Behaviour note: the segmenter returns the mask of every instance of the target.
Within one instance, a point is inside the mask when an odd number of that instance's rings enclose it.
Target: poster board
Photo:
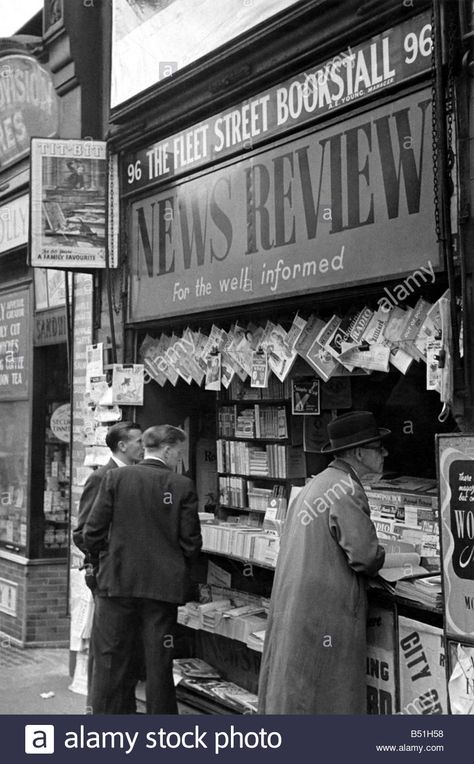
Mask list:
[[[31,365],[31,301],[29,287],[0,292],[0,400],[16,400],[27,399],[29,394],[30,369]]]
[[[448,688],[450,704],[450,712],[454,715],[474,715],[474,646],[459,642],[448,641],[449,668],[449,675]]]
[[[31,144],[30,265],[43,268],[89,269],[106,267],[107,238],[106,233],[107,209],[107,170],[106,143],[102,141],[45,139],[33,138]]]
[[[395,616],[393,610],[370,605],[368,614],[367,639],[367,675],[366,679],[367,689],[367,713],[374,715],[390,715],[396,713],[398,709],[398,699],[396,693],[396,667]]]
[[[400,681],[400,714],[409,715],[448,714],[445,660],[444,635],[441,628],[400,616],[398,620],[399,663]]]
[[[444,590],[446,621],[446,634],[457,639],[474,641],[474,434],[461,434],[436,435],[436,443],[439,486],[443,586]]]

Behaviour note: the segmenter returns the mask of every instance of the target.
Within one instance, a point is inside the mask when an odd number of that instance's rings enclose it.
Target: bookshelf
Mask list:
[[[217,400],[217,480],[219,517],[227,521],[228,517],[242,514],[238,520],[244,525],[262,527],[265,512],[272,499],[288,500],[292,484],[300,485],[304,483],[306,472],[305,456],[301,447],[295,447],[291,441],[290,383],[287,379],[283,384],[274,377],[270,377],[268,388],[254,388],[235,377],[228,390],[221,393]]]

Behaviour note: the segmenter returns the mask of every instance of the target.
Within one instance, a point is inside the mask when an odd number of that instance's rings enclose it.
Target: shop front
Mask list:
[[[31,138],[66,138],[101,133],[97,77],[88,76],[99,60],[99,34],[98,11],[93,9],[84,15],[83,8],[74,3],[61,4],[53,15],[47,2],[43,22],[39,13],[27,25],[28,33],[1,40],[0,71],[0,478],[0,633],[5,644],[63,646],[69,645],[69,542],[71,491],[70,477],[71,401],[65,270],[31,266],[30,204],[31,200],[30,150]],[[67,171],[65,160],[56,176],[43,179],[56,194],[49,208],[43,207],[43,215],[60,215]],[[97,179],[87,177],[86,201],[90,201],[90,187]],[[81,305],[76,286],[69,280],[70,292]],[[93,60],[93,64],[79,54],[85,47]],[[88,321],[92,323],[91,300],[87,301]],[[72,44],[67,30],[74,30]]]
[[[430,75],[432,36],[430,13],[417,14],[359,40],[347,51],[341,46],[323,61],[315,56],[303,72],[290,71],[264,90],[259,89],[217,111],[210,102],[207,116],[141,145],[127,137],[113,141],[112,150],[120,144],[121,206],[127,246],[121,254],[129,277],[124,362],[145,365],[144,403],[133,414],[143,427],[166,422],[186,429],[190,447],[182,468],[197,482],[204,546],[195,575],[196,599],[180,609],[176,658],[201,658],[216,669],[213,688],[208,679],[183,677],[178,691],[193,707],[212,712],[253,709],[269,599],[284,518],[297,488],[329,463],[320,453],[331,417],[349,410],[372,410],[381,426],[391,429],[384,475],[366,488],[379,538],[394,554],[392,571],[371,595],[367,665],[368,713],[405,713],[413,702],[421,714],[448,712],[445,653],[435,434],[458,431],[451,413],[455,396],[451,348],[456,283],[448,276],[437,230],[439,211],[432,199],[437,170],[433,166],[433,107]],[[427,582],[419,593],[403,565],[422,568]],[[422,653],[429,668],[418,672],[414,665]]]

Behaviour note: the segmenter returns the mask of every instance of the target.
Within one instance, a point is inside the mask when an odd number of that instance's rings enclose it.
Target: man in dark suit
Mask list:
[[[84,544],[83,535],[84,527],[100,488],[103,478],[110,470],[135,464],[143,458],[142,431],[139,425],[130,421],[122,421],[110,426],[106,438],[106,443],[112,454],[111,459],[103,466],[91,473],[87,480],[79,503],[78,522],[76,527],[72,534],[74,543],[85,555],[84,563],[86,583],[94,594],[96,590],[96,574],[98,566],[98,557],[89,555]],[[129,685],[126,691],[128,713],[132,713],[136,710],[135,691],[139,670],[139,659],[140,651],[137,649],[137,663],[131,674]],[[88,695],[86,703],[87,708],[91,708],[91,700],[90,695],[94,660],[92,645],[90,645],[88,660]]]
[[[90,474],[85,484],[79,503],[78,520],[77,525],[72,534],[74,543],[85,555],[85,566],[90,565],[94,566],[94,561],[89,556],[83,542],[83,534],[84,526],[97,496],[102,480],[109,470],[135,464],[143,458],[142,431],[139,424],[129,421],[123,421],[110,426],[106,438],[106,443],[112,454],[111,459],[104,465]],[[95,589],[95,579],[88,579],[86,574],[86,581],[91,589]]]
[[[147,714],[174,714],[178,712],[172,673],[173,636],[177,620],[177,605],[186,602],[189,586],[189,565],[198,554],[202,545],[195,488],[191,479],[173,472],[181,458],[186,438],[184,431],[169,425],[149,427],[142,436],[146,458],[136,466],[111,471],[106,475],[84,529],[84,543],[90,554],[99,556],[98,586],[92,638],[95,661],[92,688],[92,709],[95,714],[123,713],[123,688],[132,658],[136,635],[141,634],[145,650]]]

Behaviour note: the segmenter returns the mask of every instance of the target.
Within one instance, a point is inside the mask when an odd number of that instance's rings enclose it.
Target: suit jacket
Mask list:
[[[99,554],[99,569],[97,580],[99,594],[107,596],[148,598],[175,603],[185,603],[189,586],[189,562],[197,556],[202,545],[196,493],[193,482],[189,478],[175,473],[162,463],[152,459],[147,459],[134,466],[109,471],[102,482],[98,495],[86,522],[83,534],[84,544],[91,555]]]
[[[83,533],[85,524],[99,491],[100,486],[104,477],[109,470],[116,469],[118,466],[114,460],[110,459],[108,463],[91,473],[87,479],[79,502],[78,519],[77,525],[72,534],[73,542],[86,556],[85,563],[93,563],[97,561],[90,557],[84,544]]]

